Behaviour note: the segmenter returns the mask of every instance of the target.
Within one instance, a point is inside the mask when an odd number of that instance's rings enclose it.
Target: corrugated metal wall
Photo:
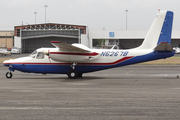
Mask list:
[[[32,52],[37,49],[39,48],[46,47],[54,47],[51,45],[51,41],[60,41],[71,44],[74,43],[78,43],[79,37],[78,37],[80,33],[79,32],[78,30],[66,30],[62,29],[64,30],[23,30],[21,31],[22,47],[22,52],[24,53],[28,53]]]
[[[35,38],[22,40],[22,49],[23,51],[21,52],[26,53],[30,53],[39,48],[46,47],[53,47],[55,46],[51,45],[51,41],[60,41],[65,42],[70,44],[74,43],[78,43],[78,39],[76,38],[67,38],[51,37],[45,37],[43,38]]]

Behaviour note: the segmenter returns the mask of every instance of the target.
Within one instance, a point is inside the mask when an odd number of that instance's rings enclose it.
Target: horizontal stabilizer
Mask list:
[[[161,43],[157,45],[154,49],[156,51],[173,51],[173,49],[171,45],[167,42],[161,42]]]

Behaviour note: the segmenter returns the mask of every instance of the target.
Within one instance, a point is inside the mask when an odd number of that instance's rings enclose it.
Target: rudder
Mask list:
[[[162,42],[169,42],[167,43],[171,44],[171,35],[172,31],[173,17],[173,12],[169,11],[167,11],[164,22],[161,32],[157,45],[161,43]]]

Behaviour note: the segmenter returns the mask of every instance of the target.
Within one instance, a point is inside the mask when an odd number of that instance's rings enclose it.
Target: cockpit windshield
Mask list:
[[[36,49],[35,51],[34,51],[28,56],[34,58],[35,58],[35,57],[37,53]]]
[[[30,55],[34,55],[37,54],[37,51],[33,51]]]
[[[39,53],[37,50],[33,52],[28,56],[30,57],[39,59],[43,59],[44,57],[44,53],[39,51]]]

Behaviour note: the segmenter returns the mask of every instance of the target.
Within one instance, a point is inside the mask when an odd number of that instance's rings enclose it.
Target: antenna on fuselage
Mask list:
[[[111,48],[112,51],[117,45],[116,44],[112,46],[114,47]]]

